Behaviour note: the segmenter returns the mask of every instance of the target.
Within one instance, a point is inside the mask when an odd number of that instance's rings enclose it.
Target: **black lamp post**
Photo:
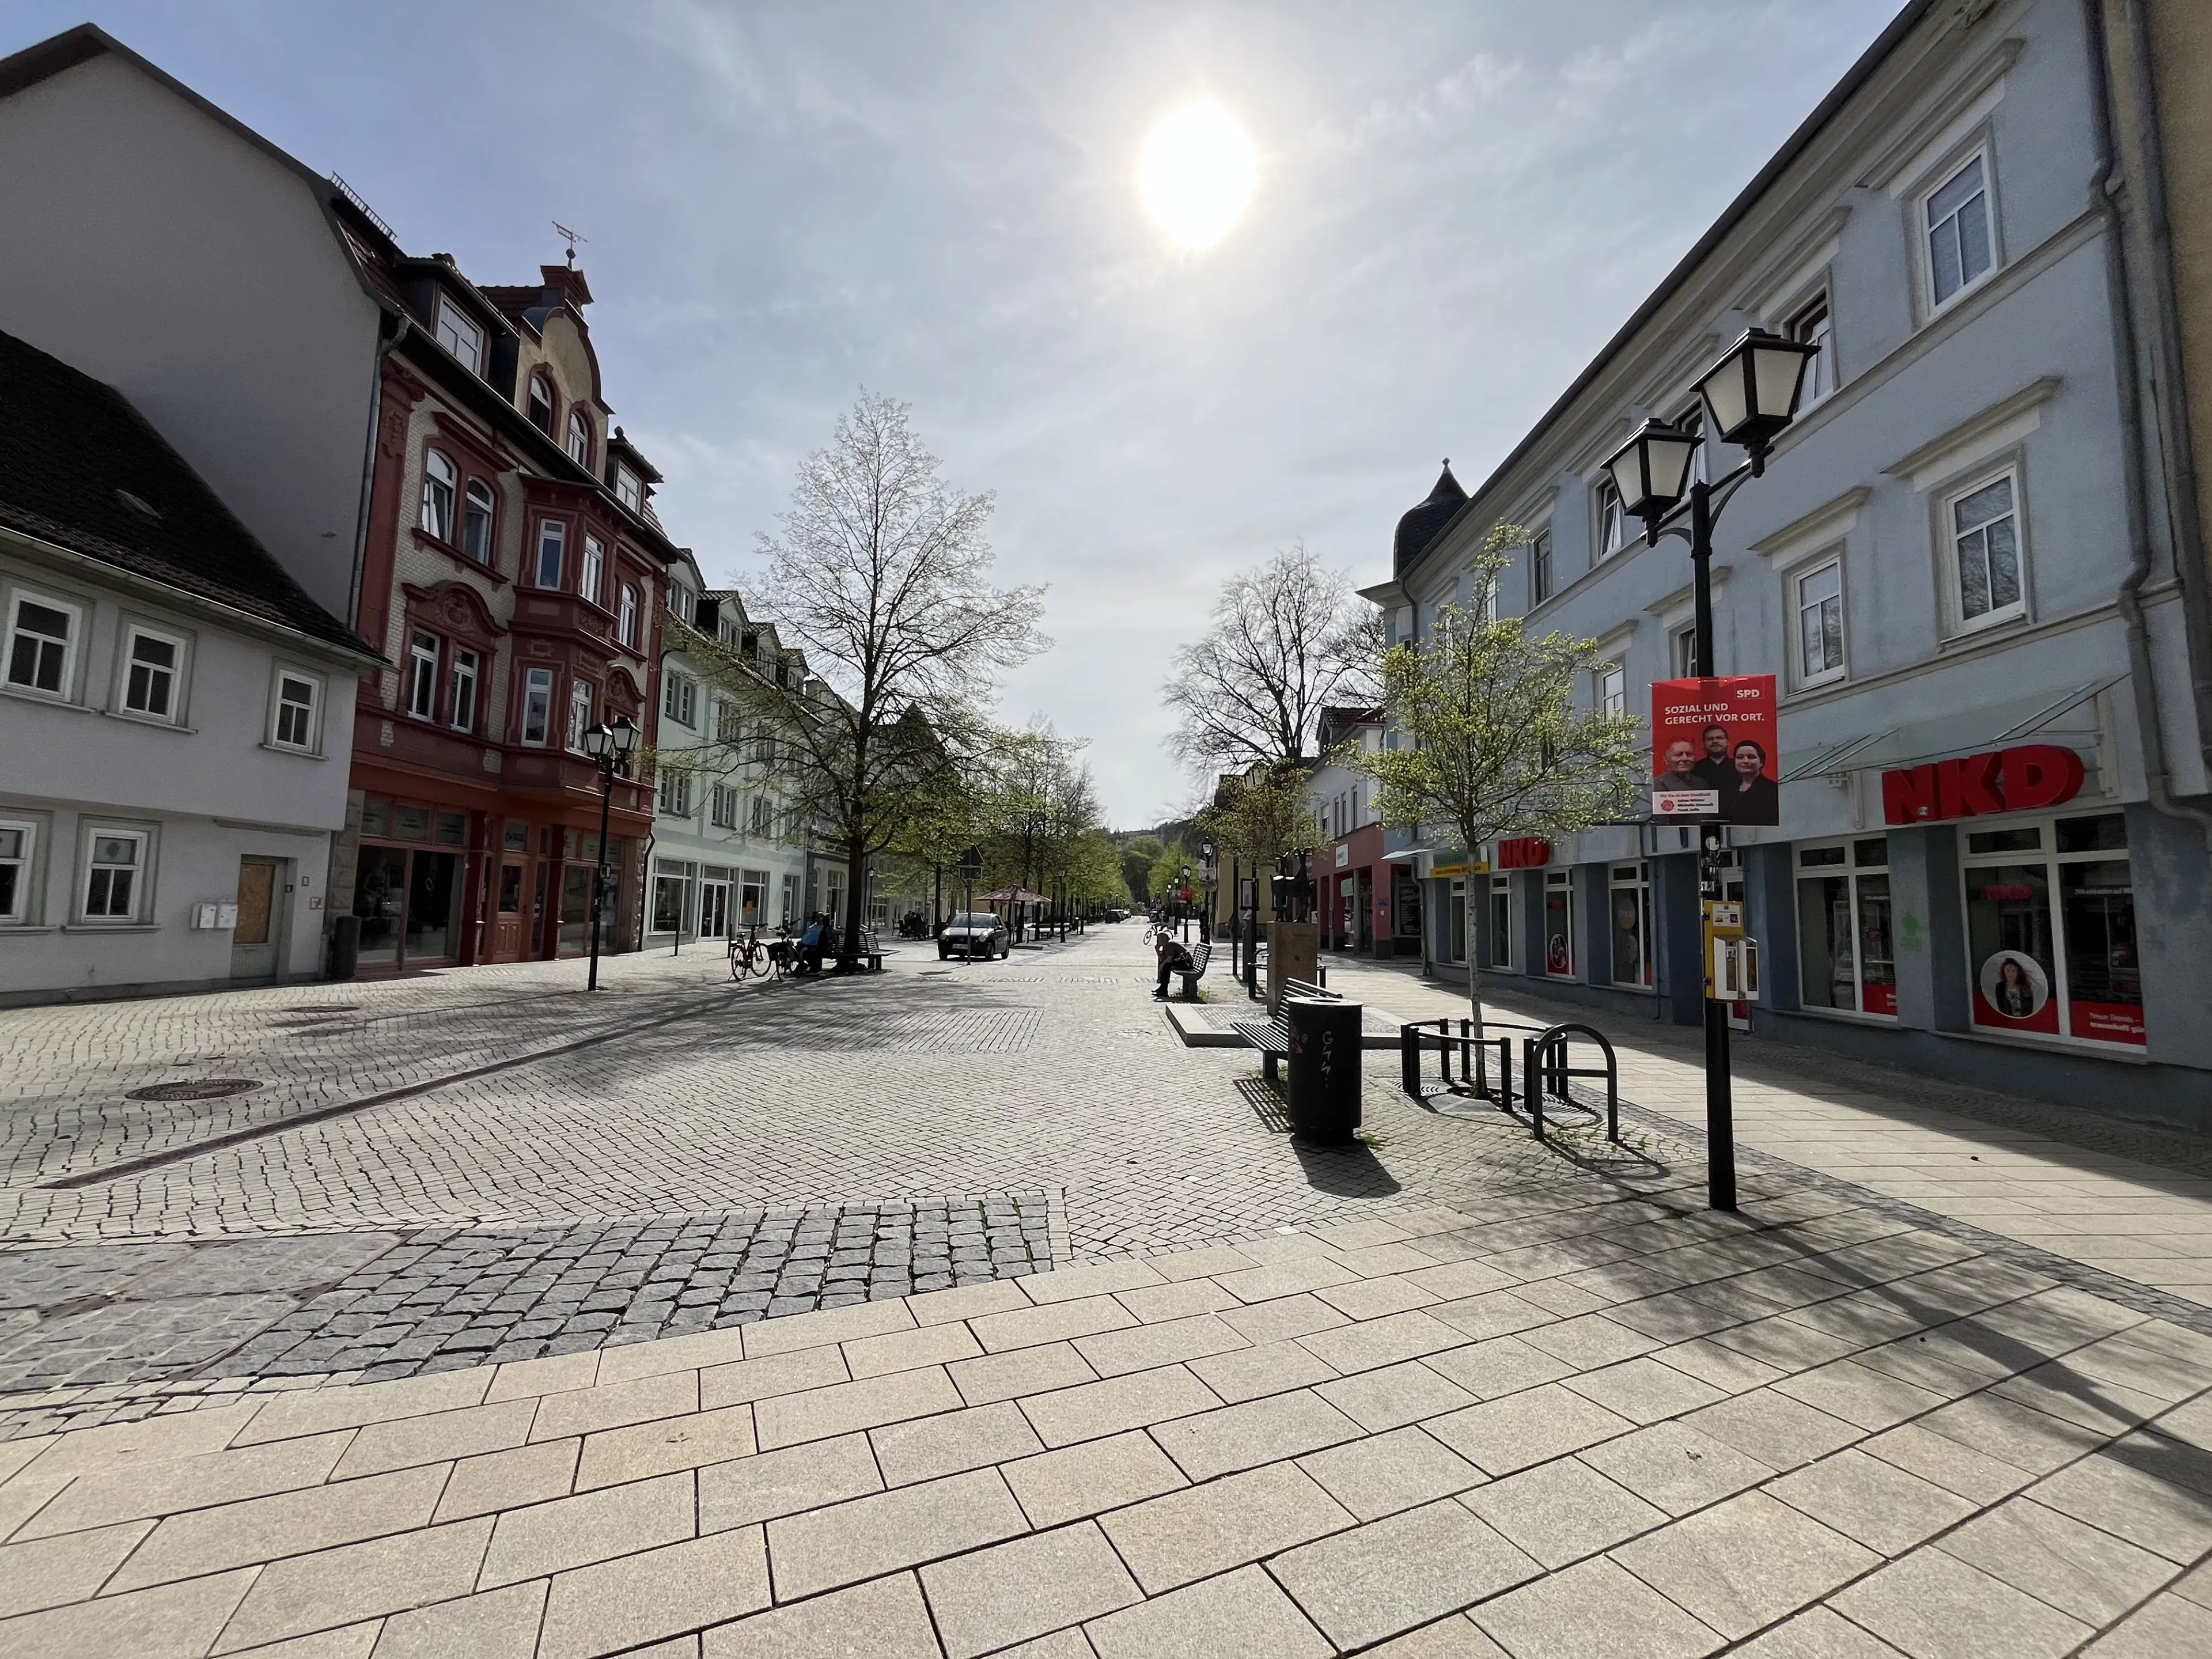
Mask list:
[[[1214,844],[1210,842],[1200,844],[1201,908],[1200,920],[1200,935],[1201,941],[1210,941],[1212,912],[1217,874],[1217,856]]]
[[[1693,566],[1695,676],[1716,676],[1710,569],[1712,523],[1746,478],[1762,476],[1770,446],[1796,413],[1807,364],[1819,348],[1753,327],[1702,378],[1698,386],[1715,438],[1746,450],[1746,459],[1715,482],[1691,476],[1702,437],[1650,419],[1605,463],[1626,513],[1644,520],[1647,544],[1655,546],[1663,534],[1687,541]],[[1737,1207],[1727,1007],[1708,996],[1704,1007],[1709,1145],[1709,1206],[1717,1211]],[[1719,824],[1708,822],[1701,830],[1701,898],[1707,903],[1722,899],[1725,834]],[[1687,509],[1687,527],[1675,521]]]
[[[602,810],[593,889],[587,990],[597,989],[603,912],[609,877],[608,859],[611,785],[617,773],[624,771],[641,733],[627,714],[617,714],[611,726],[597,721],[583,734],[583,748],[599,769],[602,783]]]

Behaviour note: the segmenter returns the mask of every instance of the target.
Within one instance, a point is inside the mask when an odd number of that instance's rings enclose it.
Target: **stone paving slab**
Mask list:
[[[1194,1249],[815,1311],[690,1336],[335,1389],[244,1393],[227,1404],[0,1446],[0,1654],[124,1653],[228,1654],[285,1641],[298,1653],[903,1655],[922,1659],[1178,1655],[1567,1656],[2105,1654],[2186,1659],[2212,1634],[2212,1338],[2082,1292],[1781,1171],[1752,1171],[1740,1214],[1716,1217],[1683,1175],[1594,1167],[1559,1154],[1549,1184]],[[1245,1346],[1070,1386],[1064,1367],[1038,1364],[988,1405],[964,1397],[939,1355],[971,1352],[970,1365],[1079,1351],[1038,1316],[1074,1310],[1117,1333],[1183,1325],[1199,1303]],[[1247,1404],[1225,1404],[1192,1368],[1270,1346],[1325,1358],[1334,1382],[1282,1382]],[[1513,1336],[1477,1335],[1437,1317],[1452,1301],[1398,1304],[1462,1275],[1528,1310]],[[1601,1333],[1665,1328],[1647,1312],[1694,1292],[1722,1322],[1625,1358]],[[1302,1289],[1248,1300],[1252,1273],[1300,1263],[1328,1267],[1349,1313]],[[1489,1363],[1502,1342],[1553,1363],[1522,1370]],[[719,1377],[744,1398],[710,1404]]]

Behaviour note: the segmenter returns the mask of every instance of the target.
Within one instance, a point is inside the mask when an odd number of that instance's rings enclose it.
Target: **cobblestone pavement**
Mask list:
[[[1694,1182],[1649,1164],[1591,1165],[1558,1148],[1544,1186],[1194,1250],[1145,1255],[638,1344],[344,1388],[234,1392],[197,1409],[0,1444],[0,1655],[368,1658],[416,1654],[775,1659],[2195,1659],[2212,1645],[2212,1339],[2074,1289],[1787,1170],[1753,1170],[1738,1215],[1708,1212]]]

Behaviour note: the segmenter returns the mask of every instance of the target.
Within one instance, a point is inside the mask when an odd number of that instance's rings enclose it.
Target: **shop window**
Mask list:
[[[520,854],[527,853],[529,846],[529,827],[526,822],[510,820],[504,823],[501,844],[504,849]]]
[[[1570,871],[1552,871],[1546,873],[1544,893],[1544,928],[1545,973],[1552,977],[1574,978],[1576,971],[1573,894]]]
[[[1469,958],[1467,904],[1467,881],[1455,879],[1450,884],[1448,909],[1449,961],[1465,963]]]
[[[1843,843],[1797,849],[1798,927],[1801,953],[1801,1003],[1806,1006],[1893,1018],[1897,1010],[1891,895],[1885,837],[1867,837]]]
[[[2136,1045],[2145,1042],[2139,951],[2124,815],[2115,813],[2053,820],[1999,830],[1968,832],[1963,872],[1968,937],[1972,1021],[1977,1029]]]
[[[353,911],[360,921],[360,960],[365,966],[393,968],[455,959],[458,952],[462,854],[366,845],[360,849]],[[402,806],[398,811],[404,823],[411,811],[428,820],[428,810]]]
[[[764,922],[768,899],[769,877],[768,872],[756,870],[745,870],[741,872],[741,919],[748,927],[757,927]]]
[[[1655,982],[1650,944],[1650,900],[1648,863],[1640,862],[1612,866],[1609,880],[1611,932],[1612,979],[1614,984],[1651,989]]]
[[[0,823],[0,924],[21,925],[29,920],[33,862],[38,826],[29,822],[19,820]]]
[[[1512,970],[1510,877],[1493,876],[1489,880],[1490,927],[1486,967],[1508,971]]]
[[[684,907],[686,881],[682,876],[655,875],[651,931],[656,933],[673,933],[680,932]]]

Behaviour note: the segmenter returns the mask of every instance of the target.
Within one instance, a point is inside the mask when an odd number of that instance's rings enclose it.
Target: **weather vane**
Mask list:
[[[557,234],[567,241],[567,262],[570,268],[574,269],[576,255],[576,243],[589,240],[578,231],[556,220],[552,223]]]

